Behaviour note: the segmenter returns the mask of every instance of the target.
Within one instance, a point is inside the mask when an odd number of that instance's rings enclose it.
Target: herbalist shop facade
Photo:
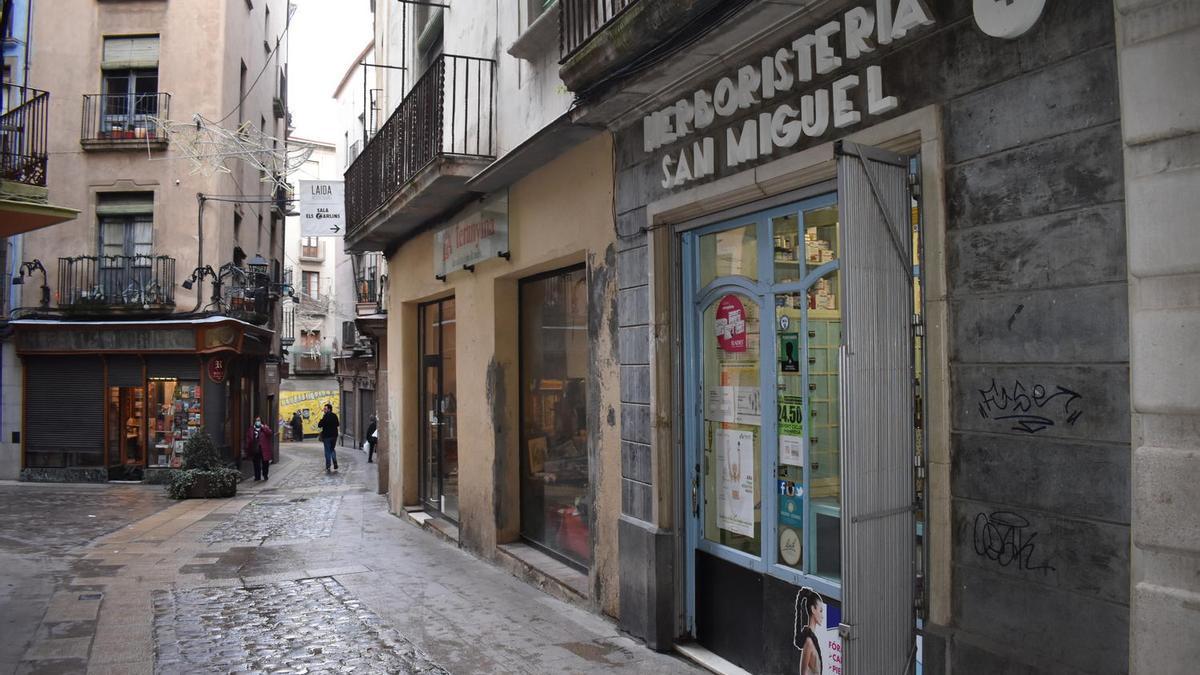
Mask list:
[[[257,410],[270,421],[279,390],[273,364],[264,363],[271,347],[272,332],[235,319],[219,316],[198,319],[144,322],[92,322],[25,319],[14,321],[16,347],[24,368],[21,480],[48,481],[165,480],[169,470],[181,466],[186,440],[202,429],[208,432],[228,460],[236,462],[242,434]]]
[[[1123,672],[1127,666],[1128,602],[1128,360],[1121,144],[1112,7],[1088,2],[1016,3],[1019,22],[974,15],[969,1],[823,3],[786,21],[759,20],[760,38],[720,53],[713,44],[747,26],[750,13],[792,11],[755,3],[673,57],[693,69],[697,54],[721,53],[710,69],[615,120],[622,405],[621,623],[654,646],[699,649],[756,673],[994,672],[1020,664],[1041,672]],[[1062,634],[1063,608],[1096,621],[1095,635]],[[650,382],[647,397],[630,396],[632,378]],[[651,91],[617,82],[609,94]]]

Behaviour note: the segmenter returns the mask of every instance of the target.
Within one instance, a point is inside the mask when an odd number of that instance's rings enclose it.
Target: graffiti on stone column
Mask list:
[[[1057,425],[1074,426],[1082,414],[1081,405],[1082,395],[1056,384],[1052,388],[1037,383],[1029,388],[1019,380],[1015,380],[1011,388],[998,385],[993,378],[990,388],[978,390],[980,395],[979,412],[983,418],[1011,424],[1011,430],[1025,433],[1034,434]]]
[[[974,549],[977,555],[993,561],[1002,567],[1015,566],[1019,570],[1038,570],[1048,573],[1056,569],[1043,558],[1038,562],[1033,562],[1036,548],[1034,541],[1039,534],[1030,530],[1031,523],[1025,518],[1009,511],[997,511],[990,513],[980,512],[975,516],[973,538]]]

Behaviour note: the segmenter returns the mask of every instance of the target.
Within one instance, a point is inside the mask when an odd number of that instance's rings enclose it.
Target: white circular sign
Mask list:
[[[800,561],[802,552],[800,538],[796,531],[790,528],[782,528],[780,532],[779,544],[781,557],[786,564],[793,566],[797,565]]]
[[[1014,39],[1028,32],[1038,21],[1044,9],[1046,0],[973,0],[974,17],[979,28],[986,34],[993,37],[1008,39]]]

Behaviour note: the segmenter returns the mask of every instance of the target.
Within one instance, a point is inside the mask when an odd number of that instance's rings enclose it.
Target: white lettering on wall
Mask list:
[[[874,52],[878,47],[904,39],[920,28],[935,23],[924,0],[877,0],[871,4],[851,7],[838,18],[792,40],[789,47],[779,48],[717,80],[711,89],[700,89],[667,107],[647,114],[643,120],[643,146],[647,153],[703,132],[721,119],[743,115],[745,111],[780,97],[791,98],[770,110],[763,110],[725,130],[724,166],[733,167],[773,154],[777,148],[793,148],[803,137],[818,138],[832,128],[844,129],[861,123],[864,115],[881,116],[899,109],[899,99],[885,91],[882,66],[870,65],[862,72],[845,74],[823,87],[787,97],[796,86],[836,72],[844,66]],[[677,187],[716,173],[716,137],[703,137],[661,159],[662,187]]]

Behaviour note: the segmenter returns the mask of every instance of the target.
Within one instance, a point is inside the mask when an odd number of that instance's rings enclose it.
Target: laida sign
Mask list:
[[[344,236],[345,229],[344,182],[339,181],[302,180],[299,183],[299,207],[302,236],[308,237],[325,236]]]

